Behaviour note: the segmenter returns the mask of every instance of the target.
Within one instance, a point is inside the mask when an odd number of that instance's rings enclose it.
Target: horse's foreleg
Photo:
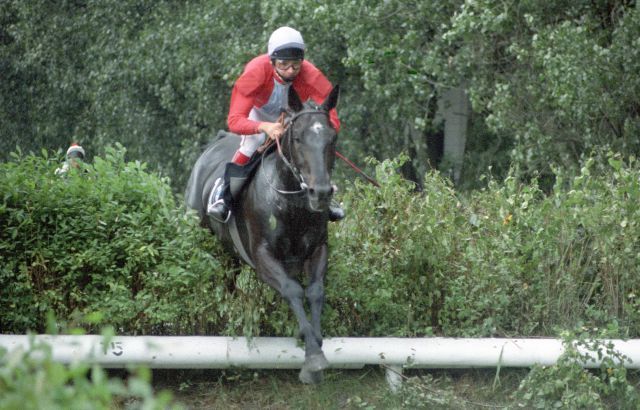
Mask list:
[[[309,302],[311,314],[311,324],[316,338],[321,347],[322,343],[321,316],[325,298],[324,283],[324,279],[327,268],[328,260],[328,249],[326,244],[317,248],[310,259],[305,265],[305,269],[310,279],[306,292],[306,296]]]
[[[293,312],[298,322],[299,330],[301,336],[305,342],[305,356],[308,357],[322,353],[320,344],[314,334],[313,328],[307,317],[304,308],[304,291],[301,285],[295,280],[289,277],[281,263],[277,261],[265,247],[260,247],[255,254],[255,258],[256,270],[261,280],[262,280],[276,290],[287,301]]]
[[[317,248],[310,259],[306,261],[304,268],[310,279],[309,284],[306,290],[306,296],[309,302],[311,314],[311,324],[313,335],[318,345],[322,347],[321,315],[324,302],[324,277],[326,272],[328,252],[326,244]],[[305,365],[301,370],[300,374],[300,378],[303,382],[315,384],[322,381],[322,370],[330,366],[321,350],[319,353],[307,358]]]

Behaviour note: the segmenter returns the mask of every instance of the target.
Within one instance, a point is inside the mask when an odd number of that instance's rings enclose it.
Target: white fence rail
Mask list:
[[[283,338],[259,337],[249,339],[241,337],[183,336],[117,336],[105,343],[103,336],[91,335],[34,335],[0,335],[0,346],[10,352],[20,349],[27,350],[32,342],[43,342],[51,346],[53,360],[62,363],[70,363],[81,360],[99,364],[106,368],[123,368],[130,365],[143,365],[153,368],[178,369],[221,369],[225,368],[278,369],[300,368],[304,361],[304,351],[295,338]],[[546,338],[384,338],[328,338],[323,341],[323,350],[332,368],[361,368],[367,365],[384,365],[387,369],[387,379],[392,388],[396,388],[400,382],[399,376],[403,368],[450,368],[529,367],[535,365],[554,365],[565,350],[561,340]],[[626,368],[640,369],[640,339],[626,340],[602,340],[599,345],[610,344],[615,351],[629,359],[623,362]],[[585,367],[598,367],[606,355],[606,349],[601,349],[602,356],[579,347],[581,353],[588,353],[594,359],[581,363]]]
[[[300,368],[304,360],[304,351],[294,338],[274,338],[258,337],[250,339],[241,337],[183,336],[119,336],[112,338],[105,347],[103,337],[95,335],[34,335],[0,335],[0,346],[10,351],[20,348],[27,349],[31,340],[50,344],[55,362],[70,363],[76,360],[86,360],[98,363],[106,368],[121,368],[131,364],[142,364],[152,368],[208,368],[212,369],[237,367],[246,368]],[[324,340],[323,350],[331,366],[335,368],[360,368],[366,365],[389,365],[416,368],[529,367],[535,364],[550,365],[555,363],[565,349],[559,339],[541,338],[508,339],[504,338],[384,338],[329,338]],[[631,363],[624,363],[627,368],[640,368],[640,339],[626,341],[620,340],[607,340],[602,342],[611,343],[616,351],[631,359]],[[598,367],[601,362],[596,352],[592,352],[593,359],[582,364],[586,367]]]

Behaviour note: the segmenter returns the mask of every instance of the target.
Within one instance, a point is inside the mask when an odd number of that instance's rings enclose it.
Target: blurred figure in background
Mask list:
[[[60,168],[57,168],[55,172],[56,175],[63,175],[68,172],[71,167],[78,168],[80,162],[84,161],[85,155],[85,151],[77,142],[73,142],[68,149],[66,153],[66,159]]]

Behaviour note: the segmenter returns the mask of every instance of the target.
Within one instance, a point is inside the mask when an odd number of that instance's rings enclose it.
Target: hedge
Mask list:
[[[585,327],[610,336],[633,337],[639,334],[640,302],[638,298],[640,255],[639,169],[637,160],[607,153],[586,160],[580,176],[557,174],[553,191],[544,193],[535,179],[523,183],[511,177],[499,182],[486,177],[486,189],[461,194],[439,173],[427,173],[424,192],[419,192],[397,172],[406,157],[375,163],[380,189],[357,181],[344,184],[340,198],[349,214],[345,220],[330,225],[330,261],[326,281],[326,306],[323,316],[325,336],[408,336],[431,335],[460,336],[522,336],[553,335],[563,328]],[[71,326],[84,326],[88,332],[110,324],[121,334],[145,334],[296,335],[295,321],[285,303],[248,268],[235,262],[171,191],[168,179],[147,170],[144,163],[125,160],[125,150],[119,146],[62,177],[54,174],[62,153],[14,154],[12,161],[0,164],[0,327],[3,333],[43,331],[47,311]]]

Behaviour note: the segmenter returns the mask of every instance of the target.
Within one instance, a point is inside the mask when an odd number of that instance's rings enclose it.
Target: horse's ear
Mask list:
[[[293,110],[295,112],[301,111],[303,108],[303,104],[298,94],[295,90],[293,86],[290,86],[289,89],[288,98],[288,102],[289,108]]]
[[[336,85],[332,90],[329,95],[322,104],[322,108],[327,111],[331,110],[337,106],[340,90],[340,89],[339,85]]]

